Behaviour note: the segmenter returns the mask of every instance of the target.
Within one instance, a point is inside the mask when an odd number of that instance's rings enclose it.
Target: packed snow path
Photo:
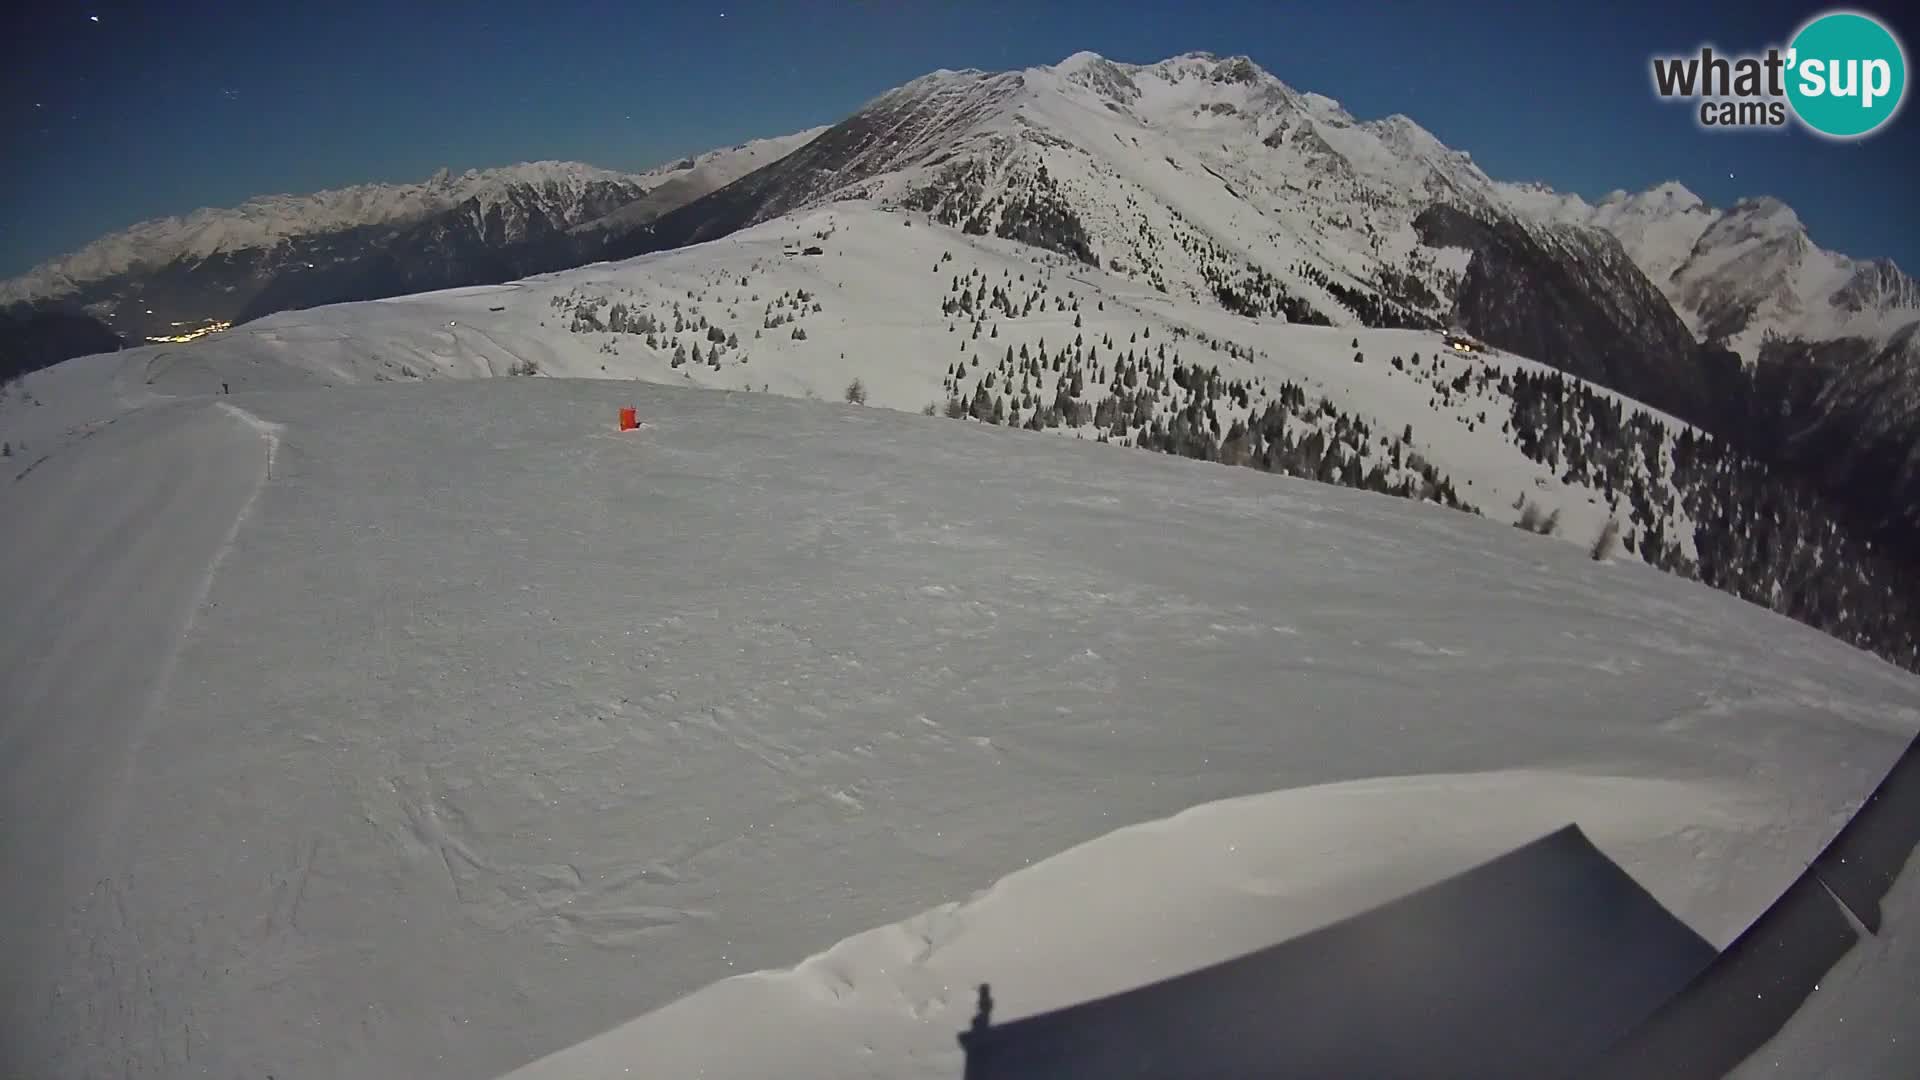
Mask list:
[[[1343,780],[1488,770],[1571,770],[1736,789],[1746,817],[1673,821],[1656,839],[1704,868],[1652,886],[1719,944],[1762,909],[1841,823],[1920,725],[1920,684],[1887,664],[1728,596],[1462,514],[1240,470],[944,419],[649,385],[514,379],[180,400],[131,413],[57,447],[31,474],[0,489],[0,743],[6,1066],[33,1075],[482,1076],[514,1068],[740,972],[792,964],[842,939],[955,899],[1074,844],[1209,800]],[[631,402],[649,427],[616,435],[615,409]]]

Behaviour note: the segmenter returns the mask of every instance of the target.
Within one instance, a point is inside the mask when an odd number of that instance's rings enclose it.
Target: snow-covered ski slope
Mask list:
[[[0,879],[0,1020],[9,1075],[474,1077],[515,1069],[736,975],[806,962],[797,972],[724,985],[539,1074],[673,1075],[658,1062],[757,1076],[776,1052],[784,1075],[953,1075],[973,978],[993,980],[1005,1017],[1257,947],[1437,877],[1532,834],[1575,820],[1689,923],[1720,945],[1763,909],[1842,823],[1920,725],[1920,683],[1889,665],[1726,595],[1454,511],[1242,469],[900,412],[626,382],[515,378],[187,397],[193,379],[296,376],[235,338],[184,351],[149,385],[129,353],[63,365],[28,385],[50,417],[72,391],[101,415],[35,448],[36,464],[0,491]],[[487,333],[556,364],[590,364],[566,336],[459,326],[443,346],[416,316],[405,339],[442,374],[475,365]],[[323,312],[259,329],[340,342],[313,381],[380,371]],[[368,335],[413,307],[475,321],[498,293],[359,307]],[[787,356],[786,377],[826,388],[847,375],[824,331]],[[1074,846],[1202,804],[1275,792],[1108,838],[1044,865]],[[761,1030],[738,1012],[720,1032],[709,1005],[764,1004]],[[109,400],[165,391],[177,397],[112,415]],[[627,403],[648,425],[624,436],[610,429]]]
[[[1492,385],[1504,373],[1548,373],[1546,366],[1502,353],[1457,356],[1429,331],[1304,326],[1230,315],[1210,300],[1181,299],[1033,247],[930,224],[924,214],[849,204],[767,223],[712,243],[518,282],[280,314],[183,346],[151,346],[77,361],[27,378],[11,400],[0,399],[0,437],[29,444],[28,461],[76,427],[156,395],[361,383],[502,375],[531,368],[543,375],[633,379],[836,400],[859,378],[875,406],[914,411],[980,390],[1049,404],[1072,372],[1082,370],[1088,418],[1118,379],[1117,362],[1216,369],[1247,392],[1206,402],[1223,435],[1297,386],[1302,394],[1287,426],[1300,439],[1319,429],[1340,455],[1383,466],[1393,484],[1416,479],[1415,454],[1434,465],[1464,501],[1498,520],[1514,521],[1529,500],[1544,514],[1560,511],[1562,541],[1589,545],[1610,517],[1622,521],[1633,559],[1649,552],[1620,497],[1524,456],[1505,427],[1512,403]],[[1669,534],[1690,554],[1693,533],[1669,486],[1672,438],[1685,424],[1624,399],[1623,408],[1659,418],[1669,431],[1656,468],[1637,458],[1627,470],[1669,505]],[[1152,414],[1164,423],[1196,396],[1167,387]],[[1092,439],[1100,433],[1088,422],[1051,429],[1053,434]],[[1322,407],[1323,402],[1371,427],[1364,437]],[[1030,358],[1046,361],[1038,378],[1023,371]],[[949,307],[964,292],[967,311]]]

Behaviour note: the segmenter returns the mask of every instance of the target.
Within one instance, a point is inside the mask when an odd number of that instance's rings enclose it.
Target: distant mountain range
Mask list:
[[[569,233],[631,225],[713,190],[791,150],[815,133],[805,132],[713,151],[633,175],[570,162],[537,162],[453,175],[445,170],[416,184],[371,184],[301,196],[262,196],[241,205],[141,223],[0,284],[0,348],[6,349],[3,370],[23,370],[117,338],[127,343],[172,336],[214,322],[240,322],[279,310],[499,280],[576,265],[580,246]],[[88,335],[75,332],[87,319],[96,324]]]
[[[1497,181],[1404,115],[1360,122],[1330,98],[1290,87],[1245,58],[1192,53],[1140,66],[1081,52],[1054,66],[1007,72],[937,71],[880,96],[838,124],[629,175],[556,162],[297,197],[275,197],[135,227],[0,286],[15,331],[6,363],[16,370],[99,340],[76,331],[83,316],[128,342],[215,320],[241,322],[276,310],[496,281],[716,239],[748,225],[843,201],[916,208],[962,230],[1020,240],[1124,275],[1170,297],[1204,300],[1257,319],[1381,327],[1454,325],[1737,439],[1758,457],[1808,472],[1886,536],[1920,536],[1920,286],[1888,261],[1863,262],[1816,247],[1792,209],[1766,197],[1714,209],[1676,183],[1591,203],[1538,185]]]

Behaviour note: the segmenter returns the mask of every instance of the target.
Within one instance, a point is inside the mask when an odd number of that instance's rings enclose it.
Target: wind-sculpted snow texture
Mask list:
[[[1253,864],[1227,845],[1184,842],[1074,879],[1120,907],[1190,886],[1185,907],[1140,907],[1135,925],[1223,926],[1217,941],[1081,949],[1101,970],[1060,967],[1046,1002],[1277,940],[1575,820],[1695,929],[1720,945],[1802,869],[1920,725],[1920,693],[1910,676],[1812,630],[1694,584],[1442,507],[1111,446],[876,409],[624,383],[523,378],[188,395],[205,378],[323,379],[355,349],[350,341],[298,368],[198,347],[141,380],[115,355],[53,368],[26,415],[67,412],[66,390],[103,414],[38,437],[33,468],[0,484],[0,585],[13,602],[0,623],[0,814],[6,1071],[35,1075],[480,1076],[518,1067],[738,973],[790,966],[847,938],[957,900],[1078,843],[1218,799],[1382,777],[1522,771],[1520,778],[1385,784],[1380,799],[1329,803],[1305,794],[1245,832]],[[881,1028],[950,1042],[974,988],[920,979],[898,996],[853,967],[849,992],[809,975],[804,1000],[882,1001]],[[805,1074],[803,1049],[733,1033],[708,1048],[780,1050]],[[909,1076],[931,1061],[874,1051],[872,1073]],[[148,405],[109,414],[97,395],[109,388]],[[613,413],[631,403],[647,426],[616,434]],[[935,956],[949,933],[938,914],[924,931]],[[1325,851],[1378,852],[1337,868]]]

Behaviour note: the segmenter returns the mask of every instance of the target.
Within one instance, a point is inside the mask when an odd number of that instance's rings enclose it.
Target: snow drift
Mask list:
[[[511,1074],[513,1080],[572,1080],[640,1074],[668,1076],[957,1077],[965,1065],[954,1035],[968,1026],[979,984],[991,984],[998,1022],[1118,993],[1298,936],[1466,870],[1572,820],[1592,829],[1601,846],[1626,853],[1625,867],[1711,932],[1727,932],[1731,912],[1701,902],[1700,880],[1726,869],[1716,863],[1760,807],[1734,788],[1563,773],[1516,771],[1486,774],[1401,777],[1306,788],[1209,804],[1158,822],[1126,828],[1017,872],[975,897],[847,940],[791,969],[736,977]],[[755,1018],[752,1040],[729,1037],[744,1016]]]

